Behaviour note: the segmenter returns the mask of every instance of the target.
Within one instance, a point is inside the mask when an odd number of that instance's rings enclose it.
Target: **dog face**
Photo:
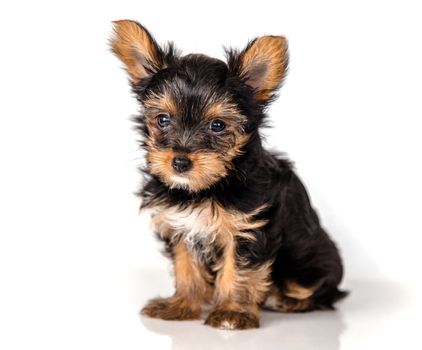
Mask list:
[[[241,155],[262,121],[264,108],[273,98],[285,75],[287,66],[287,42],[282,36],[265,36],[251,41],[243,51],[227,51],[228,63],[202,55],[196,54],[181,56],[170,43],[165,49],[159,46],[148,31],[138,23],[124,20],[115,22],[115,34],[111,42],[113,51],[124,63],[129,74],[132,86],[142,107],[142,113],[136,120],[144,137],[144,145],[147,152],[147,171],[152,175],[157,177],[170,188],[182,188],[192,192],[204,190],[217,183],[231,172],[236,170],[233,161]]]

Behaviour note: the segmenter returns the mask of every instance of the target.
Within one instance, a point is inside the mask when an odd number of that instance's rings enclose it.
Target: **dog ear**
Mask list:
[[[254,89],[257,100],[264,102],[271,99],[276,91],[281,85],[287,73],[288,61],[288,47],[287,40],[282,36],[263,36],[250,42],[244,50],[236,54],[234,51],[228,52],[229,67],[234,74],[238,76],[248,85]]]
[[[133,83],[137,83],[156,72],[164,66],[164,56],[163,52],[147,29],[137,22],[128,20],[113,21],[114,29],[114,34],[110,41],[112,50],[120,60],[124,63]]]

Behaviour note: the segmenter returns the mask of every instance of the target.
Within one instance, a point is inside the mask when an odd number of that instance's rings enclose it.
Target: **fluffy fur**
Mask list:
[[[130,77],[130,83],[142,109],[135,122],[142,137],[142,145],[146,151],[147,164],[144,171],[148,179],[139,194],[142,199],[142,209],[150,209],[155,233],[165,244],[167,255],[173,260],[175,276],[175,294],[168,298],[152,299],[141,312],[152,317],[183,320],[200,318],[201,304],[210,302],[214,307],[204,323],[214,327],[230,329],[258,328],[260,306],[283,312],[299,312],[333,308],[333,303],[346,294],[338,289],[343,273],[342,263],[336,246],[321,226],[304,187],[289,161],[265,150],[262,146],[259,130],[266,118],[265,111],[285,77],[288,63],[287,42],[282,36],[266,36],[252,40],[243,51],[227,50],[227,62],[197,54],[182,56],[171,43],[165,47],[159,46],[149,32],[137,22],[125,20],[114,22],[114,35],[111,41],[112,49],[125,65]],[[185,163],[183,169],[175,163],[176,157]]]

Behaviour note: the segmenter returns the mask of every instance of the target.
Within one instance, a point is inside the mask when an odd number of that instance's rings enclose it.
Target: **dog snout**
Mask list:
[[[188,158],[184,156],[176,156],[178,157],[174,157],[172,161],[172,166],[177,172],[182,173],[187,171],[191,169],[192,165],[192,161]]]

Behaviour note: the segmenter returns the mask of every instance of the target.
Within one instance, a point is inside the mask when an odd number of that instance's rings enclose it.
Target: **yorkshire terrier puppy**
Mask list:
[[[262,145],[259,129],[266,117],[265,111],[285,77],[288,64],[287,42],[283,36],[264,36],[251,41],[242,51],[227,50],[227,63],[201,54],[181,55],[170,42],[166,47],[159,46],[147,29],[135,21],[122,20],[114,22],[114,35],[111,40],[112,50],[124,64],[129,75],[132,88],[141,106],[141,114],[135,118],[147,159],[144,171],[147,178],[140,193],[142,200],[141,208],[151,210],[153,228],[158,238],[164,242],[166,254],[173,260],[175,280],[175,293],[172,297],[152,299],[142,310],[143,315],[169,320],[188,320],[200,318],[202,305],[211,303],[212,309],[204,324],[223,329],[243,329],[259,327],[260,306],[282,312],[303,312],[318,309],[333,309],[333,303],[347,294],[337,289],[343,274],[342,262],[336,246],[321,226],[304,187],[289,161],[265,150]]]

